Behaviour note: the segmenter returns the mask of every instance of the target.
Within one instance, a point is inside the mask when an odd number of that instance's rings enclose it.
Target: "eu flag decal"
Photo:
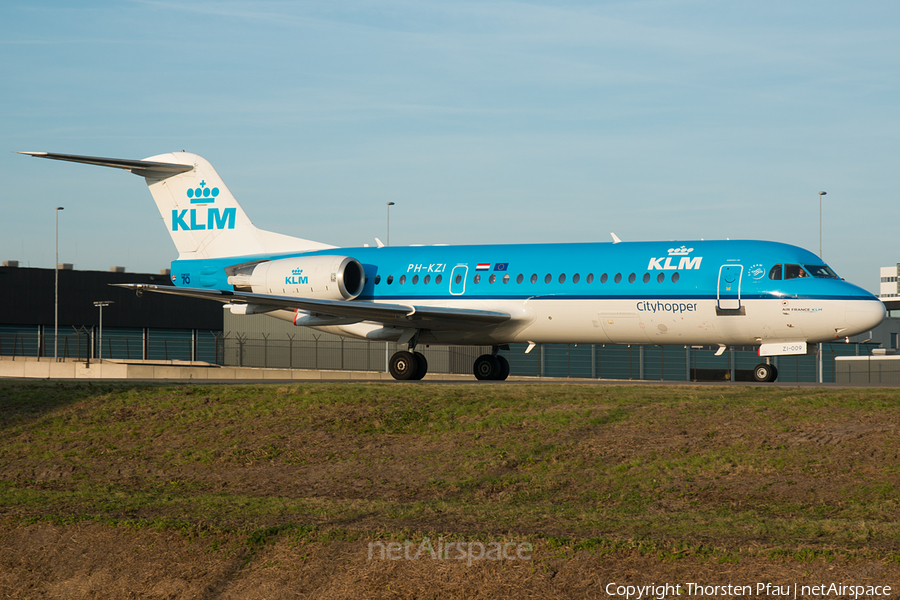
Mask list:
[[[508,263],[495,263],[494,270],[495,271],[507,271],[508,265]]]

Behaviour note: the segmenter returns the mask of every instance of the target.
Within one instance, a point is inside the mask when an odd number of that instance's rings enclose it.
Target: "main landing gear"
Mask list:
[[[427,372],[428,365],[425,356],[419,352],[409,351],[398,351],[390,358],[389,365],[389,370],[392,376],[398,380],[421,380]]]
[[[396,380],[420,380],[426,375],[428,367],[427,361],[424,355],[415,351],[415,343],[410,344],[409,351],[399,351],[393,354],[389,361],[389,371]],[[474,375],[479,380],[492,380],[497,381],[506,380],[510,372],[510,366],[508,360],[498,354],[500,347],[493,347],[493,353],[479,356],[474,363]]]
[[[761,363],[754,368],[753,373],[755,382],[774,382],[777,377],[777,369],[773,364]]]
[[[496,348],[494,350],[495,354],[487,354],[479,356],[474,363],[474,371],[475,377],[479,380],[506,380],[510,372],[510,366],[508,361],[502,356],[495,353],[500,349]]]

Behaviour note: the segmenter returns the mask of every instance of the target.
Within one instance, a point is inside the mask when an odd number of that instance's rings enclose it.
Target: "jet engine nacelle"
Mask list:
[[[234,286],[236,291],[339,300],[348,300],[356,298],[362,291],[365,281],[363,266],[354,258],[344,256],[324,255],[316,256],[288,258],[234,266],[229,269],[228,283]]]

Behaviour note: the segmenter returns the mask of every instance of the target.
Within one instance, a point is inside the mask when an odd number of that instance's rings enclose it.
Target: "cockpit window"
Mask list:
[[[830,278],[839,279],[835,272],[829,267],[825,265],[804,265],[805,269],[814,277],[819,278]]]
[[[784,267],[784,279],[790,279],[808,277],[809,275],[800,265],[796,264],[786,264]]]
[[[772,280],[782,280],[782,264],[775,264],[771,269],[769,273],[769,278]]]

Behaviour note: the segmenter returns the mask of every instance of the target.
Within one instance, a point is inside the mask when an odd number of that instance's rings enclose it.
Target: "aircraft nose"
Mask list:
[[[849,302],[847,307],[846,318],[849,332],[841,332],[841,335],[854,335],[871,330],[880,324],[884,319],[886,315],[886,310],[884,304],[879,300],[874,298],[871,300],[857,300]]]

